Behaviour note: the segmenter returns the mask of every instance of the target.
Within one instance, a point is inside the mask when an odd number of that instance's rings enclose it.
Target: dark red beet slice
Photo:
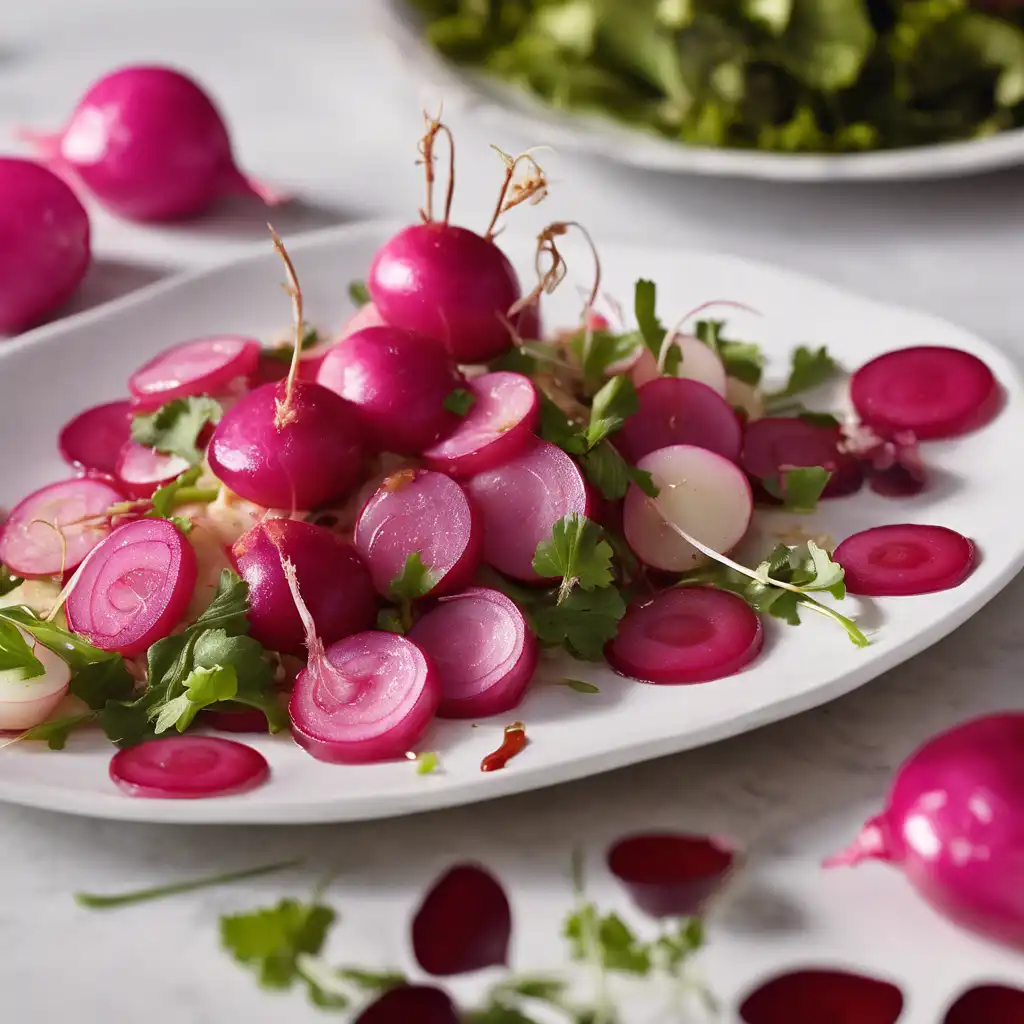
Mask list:
[[[115,471],[122,446],[130,440],[131,404],[127,401],[118,401],[96,406],[81,412],[64,426],[58,438],[58,445],[62,458],[69,463],[84,469],[112,475]]]
[[[449,996],[440,989],[428,986],[401,986],[385,993],[364,1010],[356,1020],[354,1024],[460,1024],[460,1019],[456,1008]]]
[[[708,900],[721,885],[734,864],[734,852],[718,840],[708,837],[668,833],[629,836],[619,840],[610,848],[607,858],[609,870],[624,884],[637,906],[648,915],[657,918],[698,915]]]
[[[226,702],[226,703],[212,705],[201,712],[201,722],[221,732],[264,734],[268,732],[268,722],[264,712],[258,709]]]
[[[835,549],[834,558],[844,568],[847,590],[852,594],[867,596],[902,596],[926,594],[956,587],[970,575],[974,564],[974,545],[969,539],[946,527],[914,524],[898,524],[872,528],[850,536]]]
[[[463,863],[452,868],[439,879],[424,898],[412,922],[412,940],[415,957],[421,968],[432,976],[452,976],[506,963],[511,932],[511,910],[503,888],[495,877],[479,866]]]
[[[1022,1024],[1024,1020],[1024,990],[1002,985],[990,984],[972,987],[963,993],[949,1009],[942,1024]]]
[[[740,1018],[747,1024],[896,1024],[903,1010],[903,995],[894,984],[856,973],[826,969],[806,969],[779,975],[769,980],[745,998],[740,1008]]]

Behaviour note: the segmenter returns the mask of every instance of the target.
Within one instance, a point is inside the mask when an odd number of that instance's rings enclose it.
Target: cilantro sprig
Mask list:
[[[443,403],[444,408],[448,411],[463,417],[468,414],[476,402],[476,397],[473,392],[463,388],[455,388],[447,395]]]
[[[776,414],[794,407],[796,396],[823,384],[841,372],[841,368],[828,352],[825,346],[815,349],[800,345],[792,352],[790,372],[785,386],[778,390],[767,395],[765,399],[765,408],[769,415]]]
[[[348,288],[348,294],[351,300],[356,307],[361,307],[370,303],[372,299],[365,281],[355,279],[350,282]]]
[[[15,624],[5,619],[0,619],[0,671],[19,671],[21,679],[27,681],[45,674],[45,669],[32,647]]]
[[[728,376],[754,387],[760,383],[766,358],[760,346],[754,343],[729,340],[723,337],[726,322],[722,320],[701,319],[696,322],[693,334],[716,353],[721,360]]]
[[[419,551],[409,553],[401,570],[392,580],[389,586],[389,595],[397,606],[397,610],[383,609],[379,614],[378,627],[392,632],[405,633],[412,626],[413,618],[412,608],[415,601],[428,595],[438,583],[439,575],[425,564]]]
[[[764,479],[763,485],[770,495],[782,501],[785,509],[797,513],[813,513],[817,508],[817,503],[825,489],[832,475],[830,471],[820,466],[790,468],[782,472],[780,476]]]
[[[221,405],[215,399],[204,396],[193,396],[173,400],[163,405],[153,413],[134,415],[131,426],[132,438],[138,443],[162,453],[180,457],[193,466],[202,462],[202,453],[197,444],[199,436],[208,425],[214,425],[219,422],[223,412]]]

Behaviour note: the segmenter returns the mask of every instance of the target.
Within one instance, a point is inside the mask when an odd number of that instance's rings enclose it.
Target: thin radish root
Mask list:
[[[292,300],[295,328],[295,340],[292,358],[285,384],[285,395],[283,400],[276,400],[275,426],[279,431],[294,421],[297,415],[292,405],[292,398],[295,381],[298,376],[301,359],[302,345],[305,329],[303,302],[302,293],[294,266],[280,237],[272,226],[268,224],[275,250],[284,263],[288,280],[283,288]]]
[[[426,132],[419,142],[419,152],[422,158],[416,162],[424,166],[426,183],[426,198],[425,205],[420,211],[420,216],[425,223],[433,222],[433,195],[435,178],[434,169],[434,147],[437,135],[443,132],[447,138],[449,146],[449,176],[446,190],[443,223],[449,224],[455,184],[455,146],[452,132],[441,120],[443,111],[439,109],[437,117],[433,117],[424,110],[423,114],[427,127]]]
[[[548,183],[545,173],[532,154],[542,147],[536,147],[514,157],[492,144],[492,148],[498,154],[505,166],[505,176],[492,217],[483,236],[485,240],[491,241],[497,233],[495,229],[498,220],[503,214],[527,201],[532,205],[539,203],[548,194]],[[516,180],[516,172],[521,161],[526,165],[526,171],[521,179]]]

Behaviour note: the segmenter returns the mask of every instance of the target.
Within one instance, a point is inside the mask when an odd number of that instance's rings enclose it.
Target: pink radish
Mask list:
[[[438,713],[443,718],[472,718],[489,716],[512,710],[521,702],[537,665],[538,644],[518,606],[499,591],[487,588],[473,588],[443,600],[416,623],[409,635],[425,652],[435,666],[440,677],[443,695]]]
[[[64,660],[37,641],[30,633],[13,625],[43,667],[43,674],[25,679],[25,670],[20,668],[0,670],[0,731],[22,731],[46,721],[56,709],[67,693],[70,679],[70,670]]]
[[[867,596],[899,596],[924,594],[953,588],[961,584],[970,574],[974,565],[975,548],[971,540],[946,527],[915,524],[898,524],[871,528],[850,536],[835,549],[834,559],[844,567],[848,593]]]
[[[534,443],[533,431],[539,421],[539,404],[536,390],[529,378],[514,372],[497,372],[481,375],[468,382],[466,386],[475,400],[468,413],[444,439],[424,450],[422,456],[429,467],[458,478],[470,476],[496,467],[516,457]]]
[[[737,673],[759,654],[763,644],[763,631],[759,617],[742,598],[726,591],[700,587],[669,589],[654,597],[634,600],[619,624],[618,634],[606,647],[606,658],[617,672],[635,679],[660,684],[685,684],[707,682]]]
[[[964,992],[948,1010],[942,1024],[1019,1024],[1024,1018],[1024,990],[1003,985],[990,984],[975,986]]]
[[[359,556],[347,542],[324,528],[300,521],[267,518],[235,542],[232,553],[238,572],[248,584],[250,607],[248,615],[252,636],[270,650],[299,656],[305,653],[305,632],[282,569],[282,557],[294,563],[302,592],[321,639],[327,644],[372,627],[377,617],[376,597],[370,575]]]
[[[778,975],[764,983],[744,999],[739,1011],[743,1024],[876,1024],[896,1024],[902,1014],[903,998],[901,991],[889,982],[859,974],[840,970],[811,968]]]
[[[387,326],[387,323],[374,303],[369,301],[359,308],[344,325],[338,337],[337,342],[343,341],[352,335],[366,328],[382,326]]]
[[[250,193],[271,204],[280,198],[264,186],[244,176],[234,163],[228,133],[219,110],[199,85],[181,73],[165,67],[135,66],[120,69],[95,82],[81,99],[63,130],[55,136],[23,130],[22,137],[34,144],[39,154],[58,168],[69,168],[102,204],[119,216],[138,221],[165,221],[190,218],[206,209],[218,197],[232,193]]]
[[[67,597],[66,612],[69,627],[101,650],[114,651],[129,656],[141,653],[158,640],[168,636],[184,615],[197,577],[196,554],[177,528],[167,520],[145,518],[120,526],[95,548],[77,576]]]
[[[498,467],[478,474],[467,482],[468,492],[484,517],[484,559],[497,570],[515,579],[532,583],[543,582],[532,566],[537,545],[550,537],[554,524],[568,514],[588,515],[590,511],[589,493],[579,467],[567,454],[553,444],[538,442],[527,451]]]
[[[378,592],[387,598],[391,593],[391,583],[402,571],[408,557],[415,552],[437,581],[430,592],[435,596],[459,590],[470,582],[480,562],[483,539],[483,525],[479,514],[460,485],[445,475],[428,471],[402,470],[387,478],[363,509],[356,524],[354,538],[356,548],[368,566]]]
[[[5,157],[0,159],[0,253],[0,335],[16,332],[35,325],[70,299],[85,275],[90,263],[90,226],[86,211],[65,182],[49,170],[30,161]]]
[[[869,426],[884,433],[911,431],[921,440],[957,436],[981,426],[997,412],[1001,397],[1000,389],[988,366],[975,356],[957,349],[933,346],[920,346],[889,352],[868,362],[853,375],[850,387],[851,399],[860,418]]]
[[[19,576],[34,577],[55,575],[75,570],[89,552],[111,532],[107,510],[124,499],[121,493],[100,479],[82,478],[49,485],[32,493],[16,505],[0,529],[0,561]]]
[[[161,453],[130,440],[120,450],[114,474],[129,496],[136,499],[150,497],[160,487],[166,485],[190,468],[190,464],[180,456]]]
[[[650,452],[673,445],[692,445],[707,449],[735,462],[739,458],[742,440],[742,429],[736,414],[723,398],[704,384],[679,378],[659,378],[644,385],[638,390],[639,410],[629,417],[614,439],[615,445],[629,462],[635,464]]]
[[[371,327],[353,334],[326,355],[317,376],[317,382],[347,399],[357,409],[367,436],[379,449],[401,454],[416,454],[433,445],[458,425],[459,417],[444,406],[449,395],[464,383],[455,366],[442,350],[422,337],[394,327]]]
[[[270,768],[262,754],[250,747],[234,741],[216,737],[184,735],[156,739],[118,751],[111,760],[109,774],[114,783],[131,797],[183,799],[231,795],[249,791],[269,779]]]
[[[115,473],[119,455],[122,448],[130,439],[131,405],[128,401],[117,401],[89,408],[78,414],[63,427],[59,436],[58,445],[62,458],[67,462],[84,470],[110,475]]]
[[[640,560],[653,568],[671,572],[684,572],[704,562],[706,557],[679,534],[673,526],[681,529],[715,551],[725,553],[741,541],[750,523],[753,507],[751,490],[746,477],[734,463],[704,448],[676,444],[651,453],[639,461],[638,468],[651,473],[660,491],[658,498],[650,498],[634,485],[630,486],[623,507],[623,530],[630,547]]]
[[[450,997],[442,989],[421,985],[403,985],[387,991],[362,1011],[356,1020],[355,1024],[431,1024],[460,1024],[460,1016]]]

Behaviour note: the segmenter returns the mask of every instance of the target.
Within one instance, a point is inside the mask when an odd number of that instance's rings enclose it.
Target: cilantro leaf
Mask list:
[[[560,685],[564,686],[579,693],[594,694],[600,693],[600,689],[593,684],[580,680],[569,678],[565,678],[558,681]]]
[[[532,564],[534,571],[544,578],[561,577],[563,581],[559,595],[560,604],[577,585],[586,591],[611,585],[613,579],[612,566],[613,550],[603,536],[602,527],[578,513],[570,513],[553,525],[551,537],[538,543]]]
[[[711,348],[720,358],[728,376],[754,387],[760,383],[766,359],[760,346],[755,343],[750,343],[727,340],[721,336],[726,321],[716,320],[698,320],[695,326],[695,336]]]
[[[383,608],[378,613],[376,625],[379,630],[400,634],[404,634],[406,630],[405,626],[401,619],[400,612],[392,608]]]
[[[83,701],[94,711],[102,710],[108,700],[126,700],[133,694],[135,682],[124,661],[119,655],[82,667],[73,673],[69,687],[69,692]]]
[[[249,624],[246,617],[249,606],[249,591],[248,584],[230,569],[224,569],[221,574],[216,595],[211,603],[192,625],[186,628],[186,634],[192,634],[207,629],[223,629],[230,635],[240,635],[248,633]]]
[[[571,957],[578,962],[592,962],[595,954],[604,970],[639,976],[649,975],[653,966],[650,948],[640,940],[616,913],[602,915],[592,903],[585,903],[569,916],[564,924],[563,935],[569,941]]]
[[[476,397],[473,392],[463,388],[456,388],[446,396],[443,405],[446,410],[460,416],[466,416],[472,408],[476,402]]]
[[[79,727],[96,720],[96,712],[90,712],[74,715],[66,716],[46,721],[29,729],[20,736],[24,740],[46,741],[50,750],[64,750],[69,735]]]
[[[156,490],[152,496],[153,508],[145,515],[155,518],[164,518],[174,523],[186,535],[193,527],[190,519],[173,515],[173,511],[176,506],[193,502],[212,502],[219,493],[219,488],[197,488],[195,485],[202,473],[201,466],[194,466],[180,475],[174,480]]]
[[[574,588],[561,603],[539,606],[531,609],[531,620],[540,642],[547,646],[566,646],[572,655],[582,660],[602,661],[605,644],[617,635],[618,623],[626,611],[625,601],[617,588],[609,586],[589,592]]]
[[[818,502],[832,475],[830,471],[819,466],[792,468],[783,472],[781,478],[774,477],[763,480],[763,484],[768,493],[781,500],[787,510],[798,513],[811,513],[816,511]]]
[[[262,354],[263,356],[283,363],[290,364],[294,356],[294,342],[282,342],[281,344],[264,348]],[[306,351],[319,343],[320,337],[318,330],[314,327],[305,324],[303,334],[300,344],[300,352]]]
[[[6,565],[0,564],[0,597],[5,596],[19,586],[24,581],[20,578],[13,575]]]
[[[813,350],[805,346],[800,346],[792,352],[790,373],[786,385],[780,390],[768,396],[767,407],[777,406],[785,400],[804,391],[814,388],[824,383],[840,371],[840,367],[828,353],[825,346]]]
[[[420,752],[415,759],[417,763],[417,774],[424,775],[434,773],[440,769],[440,761],[437,753],[433,751]]]
[[[590,421],[585,433],[588,450],[621,428],[627,418],[640,408],[636,390],[630,378],[625,375],[618,375],[611,378],[602,386],[593,399],[591,409]]]
[[[238,692],[238,677],[234,666],[218,664],[212,667],[195,667],[181,683],[184,692],[177,696],[149,709],[149,717],[155,720],[154,732],[158,735],[173,727],[182,733],[191,725],[199,711],[210,704],[233,699]]]
[[[617,500],[625,497],[630,483],[635,483],[644,493],[653,498],[658,496],[659,490],[649,472],[629,465],[614,446],[607,441],[603,441],[580,458],[581,465],[588,480],[609,500]]]
[[[653,281],[641,279],[635,283],[634,300],[634,312],[643,342],[656,358],[660,355],[662,345],[665,339],[666,329],[656,315],[656,287]]]
[[[131,428],[132,439],[138,443],[162,453],[178,456],[193,465],[201,463],[202,453],[197,446],[198,437],[207,425],[219,422],[223,411],[219,401],[205,396],[174,399],[150,414],[136,414],[133,418]]]
[[[540,404],[540,435],[542,439],[558,446],[571,455],[582,455],[587,449],[586,439],[559,406],[547,396],[542,394]]]
[[[106,736],[117,746],[123,748],[137,745],[154,736],[147,714],[146,706],[141,697],[138,701],[108,701],[99,715],[99,722]]]
[[[14,624],[5,618],[0,618],[0,671],[19,671],[21,680],[27,680],[45,675],[45,669],[38,657],[34,653],[33,648]]]
[[[609,369],[634,355],[643,342],[639,332],[634,331],[617,334],[606,329],[590,330],[589,339],[586,330],[580,331],[570,339],[569,346],[581,370],[589,388],[599,387],[606,377]]]
[[[389,589],[392,599],[399,602],[409,602],[427,596],[437,583],[437,575],[425,565],[419,551],[414,551],[407,556],[402,571],[390,582]]]
[[[361,307],[371,302],[371,297],[365,281],[356,279],[350,282],[348,288],[348,295],[355,306]]]

